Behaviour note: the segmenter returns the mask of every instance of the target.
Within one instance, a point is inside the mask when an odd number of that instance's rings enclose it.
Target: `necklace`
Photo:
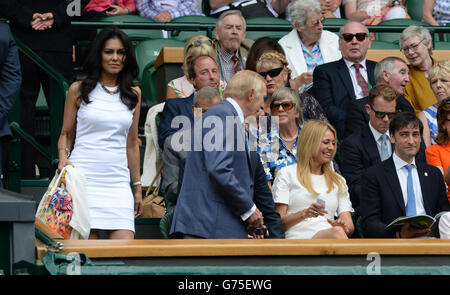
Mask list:
[[[285,138],[281,136],[281,135],[280,133],[280,137],[283,141],[287,142],[291,142],[296,140],[298,136],[298,134],[291,138]]]
[[[112,91],[108,89],[101,83],[100,83],[102,88],[103,88],[104,91],[111,95],[113,95],[119,92],[119,87],[117,87],[117,89],[113,91]]]

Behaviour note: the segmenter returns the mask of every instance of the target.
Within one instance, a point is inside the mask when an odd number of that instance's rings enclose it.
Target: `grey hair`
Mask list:
[[[288,5],[288,11],[291,18],[291,22],[295,28],[297,22],[300,27],[304,27],[307,21],[308,14],[312,12],[317,12],[321,13],[322,11],[318,0],[295,0]]]
[[[383,71],[388,71],[391,75],[393,71],[395,66],[395,61],[399,61],[405,64],[407,63],[401,58],[393,56],[391,56],[383,59],[376,64],[374,71],[374,76],[376,83],[380,82]]]
[[[294,105],[294,109],[295,113],[299,114],[299,118],[297,124],[301,124],[303,120],[302,119],[302,104],[299,95],[298,91],[295,90],[291,88],[285,87],[284,87],[277,89],[272,95],[271,102],[274,102],[282,100],[289,98],[292,102]]]
[[[243,28],[245,32],[246,30],[246,23],[245,19],[242,14],[241,11],[237,10],[230,10],[223,12],[219,17],[216,22],[216,28],[218,31],[220,27],[223,19],[227,16],[230,15],[236,15],[240,17],[242,19],[243,23]]]
[[[403,48],[403,43],[408,40],[412,38],[417,37],[421,40],[422,43],[427,43],[432,40],[432,38],[429,30],[424,27],[415,25],[411,25],[402,31],[402,32],[399,39],[399,44],[400,48]],[[432,52],[432,48],[430,48],[429,53],[431,56]]]
[[[200,98],[209,102],[211,102],[217,99],[221,99],[219,100],[222,101],[222,97],[218,89],[214,87],[208,86],[206,86],[202,88],[194,95],[193,101],[193,105],[197,107],[198,106],[198,102]]]

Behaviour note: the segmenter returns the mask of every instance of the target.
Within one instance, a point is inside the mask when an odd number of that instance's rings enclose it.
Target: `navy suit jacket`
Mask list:
[[[381,160],[375,139],[367,123],[363,128],[346,138],[345,139],[342,144],[342,165],[341,169],[348,186],[351,200],[356,213],[359,214],[360,201],[361,195],[361,175],[369,168],[377,164],[381,163]],[[416,156],[416,161],[425,162],[425,145],[422,139],[420,150]],[[392,144],[392,151],[394,151],[394,147]]]
[[[370,119],[369,115],[366,110],[365,107],[368,102],[368,97],[365,97],[354,101],[348,104],[347,109],[345,128],[344,137],[347,137],[368,124]],[[397,101],[396,112],[410,112],[415,114],[414,110],[406,99],[402,96],[398,96]]]
[[[249,211],[253,206],[254,184],[250,160],[245,145],[245,131],[236,111],[230,102],[224,101],[210,109],[196,123],[192,141],[192,150],[188,152],[184,174],[183,181],[174,213],[170,234],[187,234],[207,238],[247,238],[246,223],[242,220],[241,215]],[[204,142],[214,141],[217,148],[212,148]],[[227,126],[227,122],[231,119],[238,123]],[[201,151],[197,151],[199,142],[201,146]],[[206,127],[200,129],[202,121]],[[214,133],[215,139],[211,139]]]
[[[6,24],[0,24],[0,138],[4,141],[12,136],[8,121],[8,114],[15,102],[22,81],[20,65],[17,46],[13,38],[8,25]]]
[[[267,227],[269,231],[269,238],[285,238],[285,234],[281,223],[281,219],[279,213],[275,210],[275,206],[273,198],[272,192],[268,186],[266,175],[258,153],[254,151],[250,152],[251,167],[253,171],[254,177],[254,197],[253,201],[262,214],[264,219],[264,223]]]
[[[167,99],[160,117],[160,122],[158,128],[158,143],[161,149],[164,149],[164,142],[166,138],[179,130],[183,129],[192,128],[194,123],[194,117],[192,111],[194,92],[192,95],[186,98],[181,98]],[[180,126],[173,128],[171,127],[172,121],[176,116],[184,116],[183,122]]]
[[[329,121],[337,129],[338,138],[343,138],[344,134],[347,104],[355,100],[355,92],[349,71],[342,57],[340,60],[320,65],[315,68],[313,74],[313,81],[312,94],[318,101],[324,110]],[[376,63],[375,61],[366,60],[367,73],[370,85],[375,85],[374,70]]]
[[[363,175],[361,181],[361,212],[364,235],[371,238],[395,238],[395,232],[386,230],[385,227],[391,222],[397,218],[406,215],[406,211],[400,184],[392,157],[385,161],[368,169]],[[447,197],[445,184],[441,172],[435,167],[419,161],[416,161],[417,168],[421,186],[424,206],[427,215],[434,216],[440,212],[445,211],[450,211],[450,206]]]

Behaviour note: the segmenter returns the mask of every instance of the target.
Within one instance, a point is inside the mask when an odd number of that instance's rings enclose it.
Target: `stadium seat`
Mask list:
[[[163,38],[162,30],[156,29],[152,30],[148,29],[124,29],[123,31],[127,34],[132,41],[140,41],[150,39],[159,38]],[[118,24],[123,23],[154,23],[154,20],[142,16],[129,14],[127,15],[118,15],[110,16],[100,19],[100,22],[113,22]]]
[[[442,41],[438,42],[435,42],[435,46],[434,49],[443,50],[450,50],[450,42],[446,41]]]
[[[135,47],[136,58],[138,62],[139,66],[139,71],[138,80],[141,80],[144,68],[149,64],[153,64],[158,56],[162,47],[169,46],[184,47],[184,42],[178,40],[166,39],[161,38],[159,39],[155,39],[145,40],[138,43]]]
[[[348,19],[340,18],[325,18],[324,22],[323,20],[323,25],[326,26],[342,26],[349,22],[349,20]]]
[[[392,20],[387,20],[378,24],[378,26],[403,26],[406,28],[407,26],[414,25],[422,26],[426,27],[431,26],[427,23],[422,21],[418,21],[413,19],[390,19]],[[399,39],[401,32],[392,33],[380,32],[376,32],[375,35],[375,40],[389,42],[396,44],[399,44]]]
[[[172,20],[171,23],[195,23],[210,24],[215,26],[217,19],[212,17],[204,16],[182,16],[184,17],[179,17]],[[176,31],[171,32],[171,38],[174,39],[178,40],[185,41],[194,35],[206,35],[206,31],[202,30],[203,31],[186,31],[174,32]],[[214,35],[213,33],[213,38],[215,38]]]
[[[422,21],[422,12],[423,0],[406,0],[405,5],[406,8],[408,13],[413,20]]]
[[[254,17],[246,19],[246,24],[249,25],[287,25],[292,27],[292,24],[288,21],[284,19],[272,17]],[[262,37],[270,37],[276,40],[280,39],[284,36],[289,33],[290,30],[274,31],[251,31],[247,30],[246,39],[256,40]]]
[[[389,42],[374,40],[371,43],[371,49],[399,49],[399,47],[397,44]]]
[[[139,71],[138,80],[141,84],[143,98],[152,101],[158,101],[156,70],[153,65],[160,52],[163,47],[167,46],[184,47],[184,42],[178,40],[166,39],[152,39],[139,42],[135,47],[136,58],[138,62],[139,66]]]

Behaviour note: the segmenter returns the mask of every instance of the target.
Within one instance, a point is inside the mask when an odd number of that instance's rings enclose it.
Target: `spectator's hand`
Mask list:
[[[262,214],[258,208],[256,208],[255,212],[247,219],[248,225],[247,230],[249,231],[247,232],[251,232],[255,229],[263,226],[263,218]]]
[[[305,85],[309,84],[313,82],[313,73],[309,72],[305,72],[295,78],[294,80],[296,84],[298,87],[297,89],[303,85]]]
[[[315,218],[319,216],[323,216],[329,212],[323,208],[325,207],[318,203],[312,203],[308,208],[303,210],[306,217],[307,218]]]
[[[142,187],[139,185],[133,187],[134,206],[134,210],[135,218],[139,217],[142,213],[143,209]]]
[[[170,13],[166,11],[160,13],[153,19],[157,22],[170,22],[172,19],[172,17]]]
[[[269,236],[269,232],[265,224],[261,227],[257,228],[248,234],[248,238],[251,239],[261,239],[268,238]]]
[[[67,158],[63,160],[60,160],[58,164],[57,173],[59,174],[65,166],[69,165],[74,166],[71,162],[71,160],[70,162]]]
[[[337,226],[343,227],[342,228],[347,235],[348,235],[350,231],[345,223],[342,219],[339,218],[335,220],[329,219],[326,220],[334,227]]]
[[[429,235],[431,231],[431,228],[421,229],[415,228],[410,225],[410,223],[407,223],[403,225],[400,230],[400,238],[415,238]]]
[[[41,31],[49,29],[53,26],[54,22],[53,14],[50,12],[42,14],[38,13],[33,14],[32,20],[30,24],[33,30]]]
[[[106,11],[106,13],[108,16],[115,15],[122,15],[127,14],[129,13],[128,9],[120,7],[121,6],[115,5],[110,5],[110,8],[114,8],[114,10],[108,11]]]

